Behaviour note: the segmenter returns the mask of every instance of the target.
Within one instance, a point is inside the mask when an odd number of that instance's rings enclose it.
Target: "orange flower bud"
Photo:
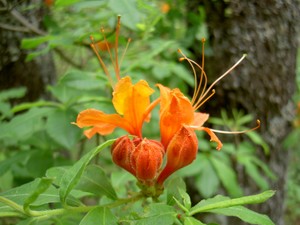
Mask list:
[[[131,165],[133,169],[135,172],[136,176],[140,182],[149,186],[153,185],[154,183],[154,179],[156,179],[158,173],[161,167],[163,160],[164,153],[164,149],[161,143],[157,141],[144,138],[136,147],[134,151],[132,153],[130,159]],[[134,138],[133,142],[136,143],[136,141]]]
[[[158,182],[161,186],[166,178],[170,176],[173,173],[181,168],[186,166],[193,162],[196,157],[198,149],[198,143],[196,135],[193,129],[188,127],[182,126],[180,130],[174,135],[169,144],[167,150],[167,163],[165,167],[161,173],[158,178]]]
[[[112,159],[115,164],[121,167],[134,175],[135,175],[135,172],[132,168],[130,162],[130,157],[135,148],[135,146],[131,139],[127,136],[123,136],[119,138],[113,143],[113,144],[111,148]]]

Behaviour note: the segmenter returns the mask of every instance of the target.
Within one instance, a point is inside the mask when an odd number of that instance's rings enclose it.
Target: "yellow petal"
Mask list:
[[[128,99],[132,94],[132,90],[133,86],[131,82],[131,78],[127,76],[119,80],[115,87],[115,89],[113,93],[113,100],[112,100],[114,107],[119,114],[122,115],[124,114],[125,109],[127,106]]]

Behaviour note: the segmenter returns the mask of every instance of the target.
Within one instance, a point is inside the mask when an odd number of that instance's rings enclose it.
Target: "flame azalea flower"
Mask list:
[[[210,136],[211,140],[217,143],[216,149],[219,150],[222,148],[222,144],[214,132],[227,133],[226,131],[218,131],[202,126],[208,120],[209,115],[205,113],[196,112],[215,92],[212,88],[215,84],[225,76],[233,69],[244,59],[245,55],[233,66],[215,81],[211,86],[206,89],[207,83],[207,77],[204,71],[204,38],[202,41],[202,66],[188,58],[179,50],[179,51],[183,56],[180,60],[187,60],[191,66],[194,74],[196,87],[195,88],[192,100],[190,100],[181,93],[180,89],[174,89],[172,90],[160,84],[156,85],[159,87],[161,95],[160,112],[160,123],[161,141],[166,150],[167,158],[167,162],[165,167],[162,171],[158,178],[158,182],[161,186],[165,179],[174,172],[183,167],[188,165],[196,158],[198,146],[197,138],[195,134],[195,130],[203,130]],[[195,65],[201,72],[199,79],[196,73]],[[240,132],[231,132],[234,133],[242,133],[247,131],[242,131]]]
[[[92,109],[88,109],[83,111],[79,114],[77,118],[76,125],[81,128],[89,126],[93,126],[92,128],[85,131],[85,135],[90,138],[97,133],[102,135],[106,135],[112,133],[116,127],[121,128],[125,130],[130,134],[135,136],[142,137],[142,132],[141,134],[142,126],[144,121],[149,121],[149,113],[153,107],[150,103],[150,95],[155,91],[151,89],[146,81],[142,80],[135,84],[132,84],[130,77],[126,76],[118,81],[115,88],[113,92],[113,98],[112,100],[114,107],[119,114],[106,114],[100,110]]]
[[[114,90],[112,94],[113,96],[112,102],[117,114],[108,114],[96,109],[88,109],[81,112],[78,116],[75,125],[81,128],[86,127],[93,127],[83,133],[89,138],[90,138],[97,133],[102,135],[106,135],[112,133],[116,127],[122,128],[132,135],[142,137],[142,128],[144,121],[148,122],[150,118],[150,111],[158,104],[159,99],[150,104],[150,96],[154,91],[145,80],[141,80],[133,85],[129,76],[122,77],[121,79],[118,58],[118,38],[120,26],[120,17],[118,17],[118,21],[116,29],[116,39],[114,48],[115,52],[115,63],[113,63],[117,81],[116,85],[113,84],[113,80],[99,53],[99,49],[98,44],[94,42],[93,38],[91,37],[93,43],[90,45],[96,54],[100,63]],[[102,42],[107,44],[107,50],[112,60],[111,46],[109,46],[105,36],[104,36],[105,40]],[[104,34],[104,30],[102,28],[101,31]]]
[[[75,125],[81,128],[86,127],[92,127],[83,132],[89,138],[96,134],[106,135],[111,133],[118,127],[123,129],[133,136],[133,140],[126,135],[118,138],[114,143],[111,148],[112,159],[114,163],[136,176],[140,184],[146,187],[154,185],[159,172],[160,172],[163,159],[165,153],[163,145],[157,141],[142,138],[142,127],[144,122],[149,122],[150,118],[150,113],[155,106],[159,103],[160,99],[150,102],[150,97],[154,91],[145,80],[141,80],[133,85],[129,76],[121,78],[118,57],[118,37],[120,26],[120,17],[118,17],[118,21],[116,29],[116,40],[114,46],[109,45],[105,37],[103,28],[101,31],[104,37],[103,45],[108,45],[104,48],[109,54],[113,64],[117,80],[115,86],[111,76],[99,53],[100,47],[98,43],[94,42],[93,37],[91,46],[97,56],[99,61],[113,88],[112,101],[114,107],[117,113],[113,114],[107,114],[102,111],[95,109],[88,109],[79,113]],[[114,49],[115,63],[112,59],[112,47]]]

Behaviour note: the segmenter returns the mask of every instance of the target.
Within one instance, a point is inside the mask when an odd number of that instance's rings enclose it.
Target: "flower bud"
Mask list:
[[[130,162],[130,156],[134,150],[135,148],[135,146],[131,139],[127,136],[123,136],[119,138],[113,143],[113,144],[111,148],[112,159],[115,164],[121,167],[129,172],[134,175],[135,175],[135,172],[132,168]]]
[[[161,143],[157,141],[153,140],[149,140],[145,138],[139,143],[137,144],[135,149],[132,153],[130,157],[130,162],[133,169],[137,178],[140,182],[149,186],[153,185],[159,171],[161,167],[163,160],[164,153],[164,149]],[[134,139],[133,142],[137,142]]]
[[[158,184],[162,185],[166,178],[170,176],[173,173],[181,168],[186,166],[193,162],[196,157],[198,149],[198,143],[196,135],[193,129],[188,127],[182,126],[177,132],[174,136],[169,143],[167,150],[167,163],[165,167],[161,173],[158,178]]]

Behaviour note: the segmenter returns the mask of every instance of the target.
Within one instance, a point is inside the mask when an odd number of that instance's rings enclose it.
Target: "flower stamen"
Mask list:
[[[237,67],[246,56],[246,54],[245,54],[230,68],[222,75],[217,79],[207,88],[207,76],[204,70],[204,45],[205,39],[202,39],[202,63],[201,67],[198,63],[190,59],[179,49],[178,48],[178,52],[183,56],[179,60],[181,61],[186,60],[190,65],[192,69],[194,76],[195,83],[195,87],[193,95],[191,102],[195,110],[199,109],[205,102],[213,96],[215,92],[215,91],[211,89],[222,79],[226,76],[236,67]],[[200,79],[198,78],[195,67],[193,66],[196,66],[200,71],[201,69]],[[210,91],[212,91],[212,92],[207,98],[207,96]]]
[[[99,50],[96,44],[95,43],[94,37],[92,36],[90,36],[90,39],[92,43],[90,45],[92,49],[96,55],[101,66],[110,83],[113,88],[114,86],[114,84],[111,76],[106,66],[99,53]]]
[[[260,126],[260,120],[256,120],[257,125],[255,126],[257,127],[253,127],[253,128],[242,131],[226,131],[211,129],[210,130],[216,133],[227,134],[243,134],[248,132],[253,131],[259,128]]]

